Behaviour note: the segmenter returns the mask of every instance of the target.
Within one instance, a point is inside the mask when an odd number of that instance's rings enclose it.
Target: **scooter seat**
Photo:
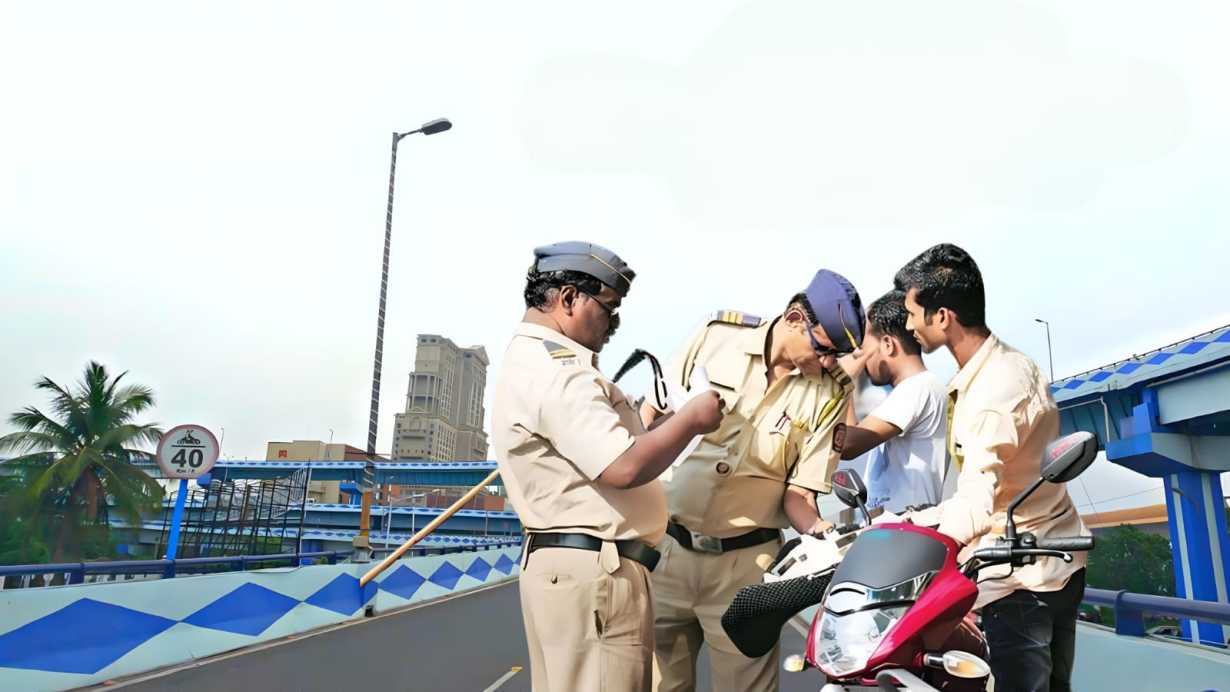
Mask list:
[[[721,619],[722,627],[740,652],[749,657],[760,657],[770,652],[780,639],[782,629],[790,618],[806,608],[821,603],[834,571],[830,569],[820,573],[769,583],[753,584],[740,589]]]

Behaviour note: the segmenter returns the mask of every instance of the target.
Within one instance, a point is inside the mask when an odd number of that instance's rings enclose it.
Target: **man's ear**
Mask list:
[[[947,330],[952,323],[952,314],[947,307],[941,307],[934,311],[937,327],[942,330]]]
[[[791,308],[785,313],[784,320],[789,327],[797,329],[800,331],[804,330],[806,322],[802,313],[798,308]]]
[[[891,358],[896,356],[900,350],[900,345],[898,341],[895,337],[886,335],[881,337],[881,345],[880,343],[881,352],[887,357]]]
[[[572,309],[577,297],[577,291],[575,287],[571,286],[563,286],[559,292],[559,298],[560,306],[564,309],[565,313],[571,315]]]

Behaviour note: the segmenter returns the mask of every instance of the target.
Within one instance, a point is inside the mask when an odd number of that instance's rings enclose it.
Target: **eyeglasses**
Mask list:
[[[619,327],[621,323],[619,312],[620,306],[610,306],[591,293],[580,292],[589,298],[596,304],[604,310],[608,316],[608,326],[607,335],[608,339],[614,334]]]
[[[822,357],[831,356],[839,358],[853,353],[853,350],[843,350],[827,347],[820,344],[814,333],[814,326],[808,317],[804,314],[800,313],[803,321],[806,326],[806,330],[812,347],[817,356]]]
[[[603,309],[611,319],[615,319],[618,317],[620,306],[611,306],[599,299],[596,295],[583,292],[582,293],[591,299]]]

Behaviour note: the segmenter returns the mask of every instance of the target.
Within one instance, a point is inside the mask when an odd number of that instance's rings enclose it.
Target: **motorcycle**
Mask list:
[[[867,521],[852,542],[840,531],[833,531],[834,541],[848,541],[836,552],[823,552],[830,564],[813,563],[819,570],[774,583],[795,585],[787,597],[772,604],[760,604],[760,612],[749,618],[747,604],[767,595],[768,583],[745,588],[734,601],[722,624],[745,655],[762,655],[772,649],[786,620],[809,605],[821,604],[808,633],[804,654],[787,657],[783,668],[792,673],[814,666],[828,678],[820,692],[835,692],[890,689],[915,692],[985,690],[990,673],[986,640],[972,618],[979,572],[1000,565],[1024,566],[1043,556],[1072,561],[1071,552],[1092,550],[1093,536],[1042,538],[1015,529],[1014,510],[1044,482],[1067,483],[1085,470],[1097,455],[1097,441],[1090,433],[1077,432],[1054,441],[1047,449],[1040,478],[1009,504],[1004,536],[992,546],[978,549],[962,564],[958,563],[959,546],[952,539],[932,529],[883,517],[872,524],[865,508],[867,490],[856,472],[839,470],[832,478],[833,491],[845,505],[859,508]],[[769,568],[790,571],[785,559],[800,554],[801,542]],[[801,606],[821,582],[824,586],[823,596]],[[769,624],[781,621],[770,642]],[[812,585],[800,590],[801,579]],[[742,597],[744,608],[734,612]]]

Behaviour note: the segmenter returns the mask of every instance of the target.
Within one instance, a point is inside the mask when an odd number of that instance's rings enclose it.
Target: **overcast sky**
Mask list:
[[[393,414],[403,408],[416,333],[435,333],[489,349],[494,381],[508,337],[522,312],[521,289],[533,246],[566,239],[592,239],[617,251],[640,274],[624,310],[624,327],[603,353],[608,374],[637,346],[666,356],[706,312],[729,307],[770,317],[823,266],[848,275],[868,303],[887,289],[898,266],[934,242],[956,242],[972,252],[985,273],[991,328],[1045,365],[1044,317],[1053,325],[1055,372],[1063,377],[1229,323],[1230,218],[1227,6],[1223,3],[1063,2],[705,2],[74,3],[12,3],[0,17],[0,414],[41,401],[31,386],[39,376],[72,381],[91,358],[156,389],[156,421],[225,428],[224,456],[263,458],[266,440],[329,439],[365,446],[390,134],[445,115],[456,124],[450,133],[405,139],[400,148],[379,449],[390,449]],[[1162,500],[1155,481],[1103,464],[1084,477],[1097,509]],[[956,369],[946,352],[927,360],[945,378]]]

